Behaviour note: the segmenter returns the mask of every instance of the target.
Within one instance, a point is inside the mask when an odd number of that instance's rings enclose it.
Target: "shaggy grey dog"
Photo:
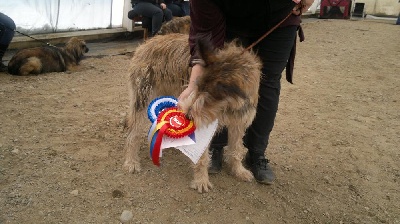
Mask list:
[[[206,126],[218,119],[220,127],[227,126],[229,139],[225,157],[225,161],[229,166],[232,174],[244,181],[251,181],[253,177],[252,173],[242,166],[242,160],[247,150],[243,145],[242,138],[247,128],[252,122],[256,113],[256,108],[258,101],[258,90],[260,79],[261,60],[252,52],[246,50],[234,42],[225,44],[223,49],[213,49],[208,40],[200,39],[197,43],[197,51],[205,63],[204,75],[197,80],[197,87],[190,96],[179,104],[188,117],[192,118],[197,128]],[[130,106],[127,118],[127,127],[128,133],[126,141],[126,154],[124,166],[129,172],[141,171],[138,153],[143,132],[149,128],[145,118],[147,106],[155,98],[161,96],[172,95],[177,97],[184,89],[189,77],[189,57],[188,34],[169,34],[156,36],[138,47],[132,59],[131,64],[129,82],[129,92]],[[190,186],[200,192],[208,192],[212,185],[209,180],[208,171],[209,157],[207,149],[197,164],[194,165],[194,179]]]

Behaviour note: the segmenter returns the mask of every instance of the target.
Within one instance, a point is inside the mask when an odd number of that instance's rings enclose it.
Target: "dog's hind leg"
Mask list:
[[[131,173],[138,172],[141,170],[140,163],[140,159],[138,154],[140,146],[140,145],[139,141],[140,137],[138,137],[139,133],[138,134],[139,130],[138,131],[135,124],[134,126],[128,127],[128,133],[126,141],[126,152],[124,165],[123,165],[126,170]]]
[[[139,153],[140,145],[141,134],[142,132],[140,129],[143,118],[137,116],[136,112],[132,117],[128,117],[127,126],[128,131],[127,135],[125,148],[126,152],[124,165],[123,165],[126,170],[131,173],[138,172],[139,172],[141,168],[140,165],[140,158],[138,154]]]
[[[123,166],[128,172],[132,173],[136,171],[139,172],[141,168],[140,167],[140,158],[138,154],[139,153],[140,145],[143,134],[143,129],[145,126],[144,124],[146,120],[145,117],[145,105],[147,105],[149,90],[145,91],[146,90],[141,83],[143,83],[142,79],[137,80],[131,77],[129,89],[130,106],[126,120],[125,128],[128,130],[127,135],[125,148],[126,150],[125,161]]]
[[[236,125],[232,125],[228,127],[228,144],[225,149],[225,161],[228,165],[231,170],[232,174],[244,181],[252,181],[254,177],[253,177],[252,173],[243,166],[242,161],[247,150],[243,145],[243,141],[242,139],[244,135],[244,130],[243,126]]]
[[[22,65],[19,70],[19,74],[23,76],[26,76],[30,74],[34,74],[36,75],[40,73],[41,73],[42,68],[42,64],[40,59],[36,57],[30,57],[25,64]]]
[[[208,150],[207,148],[197,163],[193,167],[194,174],[194,178],[192,182],[191,183],[190,187],[198,191],[199,193],[208,192],[213,186],[209,180],[208,171],[208,167],[210,160]]]

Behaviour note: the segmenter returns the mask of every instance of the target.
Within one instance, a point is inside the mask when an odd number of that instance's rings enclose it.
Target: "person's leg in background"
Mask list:
[[[285,68],[296,37],[297,26],[290,26],[279,28],[270,34],[255,47],[255,51],[260,57],[263,63],[262,74],[259,91],[259,99],[256,116],[252,124],[248,129],[244,138],[244,143],[249,151],[246,157],[246,162],[253,174],[256,180],[261,183],[270,184],[274,181],[275,177],[273,172],[269,165],[269,161],[265,157],[266,148],[267,148],[270,134],[273,128],[276,115],[278,108],[281,86],[281,79],[282,73]]]
[[[168,21],[172,20],[173,16],[172,11],[169,9],[167,8],[163,10],[164,17],[163,21],[167,22]],[[161,29],[161,26],[160,27]]]
[[[182,8],[184,12],[184,16],[189,16],[190,14],[190,5],[189,0],[185,0],[187,1],[183,1],[180,3]]]
[[[0,72],[4,72],[7,71],[7,67],[3,63],[3,57],[11,42],[14,36],[14,31],[15,33],[16,26],[14,22],[11,18],[6,15],[2,13],[0,13]]]
[[[152,29],[151,36],[154,36],[160,30],[163,20],[164,14],[162,9],[158,6],[151,3],[145,2],[140,2],[135,5],[135,11],[142,16],[151,18],[152,24]]]
[[[168,9],[171,10],[172,14],[172,16],[179,17],[180,17],[184,16],[184,12],[182,8],[177,4],[176,4],[173,2],[169,3],[166,3]]]

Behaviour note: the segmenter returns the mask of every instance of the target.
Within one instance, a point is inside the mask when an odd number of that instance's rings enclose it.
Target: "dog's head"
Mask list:
[[[180,102],[180,106],[189,118],[194,120],[197,127],[208,125],[216,119],[223,120],[229,119],[233,116],[239,117],[247,115],[248,110],[254,110],[258,100],[258,92],[260,77],[261,61],[250,51],[243,52],[243,47],[239,46],[236,42],[227,43],[223,49],[214,49],[208,39],[198,39],[197,44],[197,54],[204,62],[204,73],[196,82],[196,89],[192,92],[188,98]]]
[[[83,56],[83,55],[89,51],[89,49],[87,46],[85,41],[76,37],[72,37],[66,44],[65,46],[65,50],[73,55],[76,60],[79,61]]]

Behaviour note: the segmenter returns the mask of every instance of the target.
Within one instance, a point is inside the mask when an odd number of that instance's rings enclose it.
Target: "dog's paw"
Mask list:
[[[250,182],[254,179],[254,177],[252,173],[250,173],[252,172],[243,167],[233,170],[233,174],[238,178],[243,181]]]
[[[190,185],[191,188],[196,190],[200,193],[205,193],[209,191],[213,187],[212,183],[208,180],[193,180]]]
[[[139,162],[131,162],[125,161],[125,162],[123,166],[123,167],[127,172],[131,173],[140,172],[141,169],[140,164]]]

